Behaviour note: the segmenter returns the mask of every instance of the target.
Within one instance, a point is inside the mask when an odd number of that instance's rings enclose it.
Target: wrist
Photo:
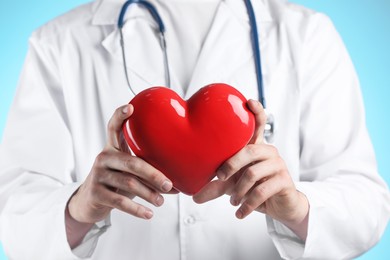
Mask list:
[[[69,200],[67,206],[66,211],[69,215],[69,217],[73,220],[77,222],[83,223],[86,221],[81,221],[81,219],[76,215],[79,214],[79,210],[77,210],[77,206],[76,197],[77,191],[76,191]]]
[[[295,208],[295,212],[292,215],[288,220],[280,221],[289,228],[303,241],[305,241],[307,236],[308,225],[309,215],[309,207],[310,209],[309,203],[305,195],[297,190],[297,201],[298,201]]]
[[[90,231],[94,224],[95,223],[86,223],[80,222],[73,217],[70,211],[70,210],[69,206],[71,201],[70,200],[66,207],[65,212],[65,221],[67,238],[69,246],[73,249],[79,245],[80,245],[86,234]]]

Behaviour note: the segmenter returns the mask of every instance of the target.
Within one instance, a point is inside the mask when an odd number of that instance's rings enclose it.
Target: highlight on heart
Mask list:
[[[254,114],[246,107],[247,99],[234,87],[221,83],[214,83],[202,88],[186,101],[181,98],[177,93],[167,87],[153,87],[145,90],[136,95],[130,102],[134,107],[134,112],[123,126],[123,135],[131,151],[137,156],[143,159],[158,169],[172,180],[175,189],[188,195],[193,195],[214,178],[218,167],[226,160],[243,148],[249,141],[254,133],[255,123]]]

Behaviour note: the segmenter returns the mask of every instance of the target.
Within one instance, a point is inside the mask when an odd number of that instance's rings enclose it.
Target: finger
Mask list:
[[[149,185],[153,188],[160,191],[165,192],[169,192],[173,186],[171,181],[161,172],[146,162],[142,159],[123,152],[113,152],[110,151],[99,154],[97,159],[100,164],[100,168],[108,168],[116,171],[120,171],[133,174],[141,179],[145,183]]]
[[[240,219],[244,218],[254,211],[255,209],[259,207],[266,201],[273,196],[278,193],[283,189],[282,180],[281,176],[277,175],[271,178],[255,187],[250,193],[240,207],[236,212],[236,217]]]
[[[153,217],[153,211],[146,207],[135,202],[129,198],[125,196],[111,191],[107,189],[102,189],[97,195],[97,199],[101,205],[108,207],[117,209],[127,213],[140,218],[149,219]]]
[[[140,181],[134,176],[123,172],[107,171],[107,173],[103,175],[100,179],[101,184],[107,185],[114,188],[119,189],[120,193],[126,195],[127,197],[132,196],[136,196],[141,198],[156,206],[160,206],[164,203],[164,198],[157,192],[151,189],[144,184]]]
[[[233,206],[238,206],[241,202],[243,198],[247,195],[254,186],[256,186],[256,183],[263,182],[267,179],[272,178],[277,171],[281,168],[272,160],[266,160],[268,161],[261,162],[247,168],[244,172],[241,177],[238,181],[233,190],[230,201]]]
[[[130,150],[129,146],[126,141],[123,134],[123,131],[121,131],[119,135],[119,143],[120,151],[130,154],[132,154],[131,150]]]
[[[264,130],[266,125],[267,119],[267,117],[264,109],[262,105],[259,101],[251,100],[250,99],[247,103],[250,110],[251,110],[255,117],[255,130],[254,134],[249,143],[254,144],[259,144],[263,142],[264,136]]]
[[[278,154],[277,149],[271,145],[259,144],[249,144],[242,149],[236,154],[232,157],[225,161],[217,171],[217,177],[221,180],[225,180],[229,178],[237,172],[243,168],[249,165],[254,162],[262,161],[272,157]]]
[[[195,202],[199,204],[215,199],[225,194],[229,188],[229,186],[233,186],[234,184],[230,181],[225,182],[217,180],[214,180],[205,186],[197,193],[193,196],[194,203]]]
[[[120,150],[120,143],[121,145],[120,138],[120,134],[122,130],[122,126],[125,120],[129,117],[130,117],[134,110],[133,106],[130,104],[117,108],[113,115],[109,121],[107,128],[108,134],[108,145],[113,147],[118,150]]]

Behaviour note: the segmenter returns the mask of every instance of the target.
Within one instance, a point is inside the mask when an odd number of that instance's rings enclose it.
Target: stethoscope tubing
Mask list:
[[[165,35],[165,26],[156,8],[150,3],[146,1],[142,0],[128,0],[122,7],[118,20],[118,26],[120,33],[120,43],[122,52],[122,56],[124,67],[126,79],[128,85],[130,90],[135,96],[136,94],[131,86],[127,70],[127,66],[125,50],[124,41],[123,31],[124,21],[125,15],[129,6],[134,3],[140,4],[146,8],[150,13],[154,19],[157,23],[159,28],[160,38],[160,44],[162,48],[164,57],[164,64],[166,81],[167,87],[171,87],[170,73],[169,66],[167,51]]]

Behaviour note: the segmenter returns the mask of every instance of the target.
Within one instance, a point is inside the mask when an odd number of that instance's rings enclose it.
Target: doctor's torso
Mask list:
[[[49,23],[34,34],[31,41],[45,49],[47,61],[58,72],[62,87],[50,93],[58,102],[68,128],[72,135],[72,144],[75,158],[73,181],[83,181],[88,174],[96,156],[105,145],[107,123],[116,108],[128,102],[133,97],[126,83],[116,19],[123,1],[105,0],[83,6]],[[165,195],[165,204],[160,208],[153,208],[155,213],[152,220],[144,221],[114,210],[111,215],[112,226],[99,240],[93,259],[279,259],[278,254],[267,232],[266,218],[256,211],[244,220],[235,219],[235,208],[230,205],[228,196],[202,205],[195,204],[188,195]],[[198,30],[191,40],[191,21],[183,20],[184,26],[174,26],[173,1],[150,1],[156,4],[167,24],[166,32],[168,57],[172,76],[172,88],[186,99],[202,87],[210,83],[219,82],[230,84],[242,92],[246,98],[258,99],[257,86],[247,13],[243,2],[234,0],[218,1],[199,1],[199,6],[211,3],[214,7]],[[269,3],[265,1],[253,1],[260,33],[260,43],[263,66],[264,89],[269,112],[273,114],[277,123],[274,141],[287,164],[293,178],[298,181],[299,161],[299,104],[300,96],[293,48],[296,40],[289,35],[300,31],[298,27],[282,25],[271,17]],[[144,9],[135,6],[129,10],[124,28],[125,45],[127,58],[127,69],[130,81],[136,93],[151,86],[165,85],[163,58],[155,22]],[[186,48],[192,48],[192,56],[185,57]],[[188,25],[188,32],[179,33]],[[177,10],[184,3],[178,3]],[[192,41],[196,46],[188,46]],[[187,58],[192,61],[186,65]],[[180,69],[180,60],[183,64]]]

